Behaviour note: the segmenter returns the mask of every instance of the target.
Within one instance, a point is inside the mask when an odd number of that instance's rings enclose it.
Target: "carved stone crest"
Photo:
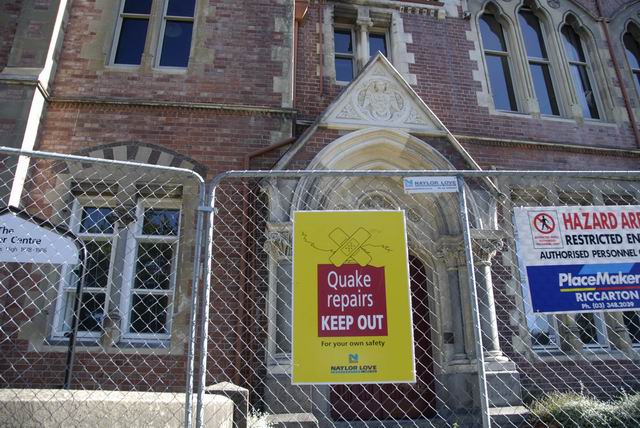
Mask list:
[[[388,122],[396,120],[403,114],[407,107],[407,103],[399,91],[395,89],[390,82],[383,80],[372,80],[366,84],[357,94],[356,102],[359,109],[369,118],[375,121],[383,121]]]

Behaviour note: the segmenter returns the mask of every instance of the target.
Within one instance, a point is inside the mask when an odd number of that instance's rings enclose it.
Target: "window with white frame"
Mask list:
[[[113,46],[109,63],[114,65],[139,66],[144,61],[147,33],[151,31],[153,39],[158,43],[151,43],[156,47],[154,66],[164,68],[187,68],[190,54],[193,34],[196,0],[141,0],[121,0],[119,12],[114,37]]]
[[[358,57],[362,67],[370,57],[375,56],[379,52],[386,56],[388,51],[387,34],[381,30],[367,31],[364,39],[362,35],[363,31],[359,33],[350,27],[341,27],[339,26],[334,28],[334,56],[336,81],[343,82],[349,82],[356,76],[359,65]],[[361,53],[364,49],[368,54],[365,56]]]
[[[135,208],[126,208],[113,197],[77,197],[73,204],[70,220],[70,229],[84,242],[86,251],[83,291],[79,312],[78,337],[82,339],[99,339],[103,332],[104,322],[107,317],[118,320],[123,339],[150,341],[170,339],[171,311],[175,289],[180,221],[180,199],[161,200],[140,198]],[[63,338],[70,330],[77,287],[82,270],[62,270],[52,333],[53,338]]]
[[[99,337],[105,315],[109,309],[109,294],[111,290],[112,271],[115,243],[118,225],[116,221],[113,207],[105,204],[105,200],[97,201],[92,201],[88,199],[74,201],[70,223],[72,231],[83,241],[85,249],[83,290],[78,319],[78,333],[80,337]],[[60,292],[58,298],[58,308],[54,322],[54,336],[61,336],[70,331],[78,282],[81,281],[82,266],[70,271],[67,267],[63,271]]]
[[[170,329],[170,316],[174,290],[176,264],[178,248],[180,209],[175,203],[157,202],[152,205],[146,199],[138,203],[135,226],[130,229],[127,252],[131,260],[127,265],[130,270],[126,276],[130,277],[128,290],[123,293],[124,302],[123,307],[127,308],[124,323],[125,337],[168,337]]]

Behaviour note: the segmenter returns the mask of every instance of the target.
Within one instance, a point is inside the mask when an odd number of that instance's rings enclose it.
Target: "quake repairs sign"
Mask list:
[[[514,212],[518,253],[522,271],[525,275],[533,311],[539,313],[557,313],[603,311],[615,311],[640,309],[640,206],[561,206],[554,207],[516,208]]]
[[[333,384],[415,382],[413,334],[405,219],[403,211],[298,211],[294,213],[293,264],[293,384]]]

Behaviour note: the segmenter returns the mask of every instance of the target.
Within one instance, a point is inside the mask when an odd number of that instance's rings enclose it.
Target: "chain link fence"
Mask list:
[[[5,165],[24,165],[15,176],[5,173],[0,188],[3,209],[0,230],[0,381],[3,389],[0,405],[4,426],[94,426],[108,418],[109,423],[118,426],[148,425],[183,426],[190,419],[191,397],[195,325],[194,302],[200,259],[202,216],[197,209],[201,205],[204,188],[202,178],[191,171],[168,167],[49,154],[31,154],[18,163],[15,151],[2,149],[0,156]],[[68,249],[59,244],[47,246],[46,237],[53,232],[71,237],[80,250],[80,263],[69,263],[59,257]],[[92,402],[100,402],[95,408],[85,406]]]
[[[248,404],[237,399],[234,418],[236,426],[413,427],[538,426],[640,425],[639,412],[628,411],[640,386],[640,317],[633,306],[601,306],[619,311],[580,310],[541,314],[526,287],[522,227],[517,225],[517,215],[557,211],[556,224],[578,221],[562,214],[583,211],[628,213],[624,234],[609,227],[582,224],[574,235],[621,235],[626,244],[611,273],[634,281],[640,250],[640,173],[573,173],[422,171],[331,171],[235,172],[219,175],[212,184],[206,210],[203,181],[195,172],[174,168],[31,152],[21,181],[6,173],[0,175],[2,208],[13,202],[18,208],[1,210],[0,247],[5,253],[0,264],[0,406],[4,426],[24,426],[18,405],[28,403],[31,414],[50,425],[87,426],[106,414],[121,425],[191,426],[228,426],[206,407],[214,394],[247,397],[223,382],[248,389]],[[292,385],[292,216],[295,211],[368,210],[403,210],[406,217],[416,382],[391,384]],[[62,263],[50,252],[50,262],[24,262],[25,258],[42,261],[44,246],[25,239],[12,225],[27,225],[60,234],[63,227],[84,257],[78,265]],[[435,176],[458,177],[458,191],[447,193],[407,193],[402,179]],[[17,165],[17,151],[2,149],[0,159],[8,165]],[[563,258],[562,250],[543,250],[548,258]],[[580,405],[588,411],[589,423],[581,419]],[[624,283],[630,291],[640,284]],[[574,251],[595,251],[585,246]]]
[[[228,380],[250,390],[250,420],[312,422],[324,427],[363,426],[571,426],[606,425],[632,426],[640,424],[639,415],[616,407],[639,390],[640,319],[635,311],[566,313],[548,316],[534,312],[525,284],[523,267],[518,263],[514,209],[525,207],[625,207],[629,213],[639,213],[640,175],[631,173],[583,173],[390,171],[234,172],[218,177],[213,187],[215,212],[210,231],[211,272],[208,298],[202,301],[209,318],[204,324],[200,371],[202,397],[206,385]],[[299,210],[404,210],[407,221],[416,371],[417,381],[413,384],[292,385],[292,213]],[[464,185],[455,193],[406,193],[402,187],[405,176],[460,176]],[[638,224],[627,231],[634,235],[636,257],[640,250]],[[591,423],[579,418],[582,404]],[[598,405],[588,399],[606,400]],[[569,401],[574,406],[558,406]]]

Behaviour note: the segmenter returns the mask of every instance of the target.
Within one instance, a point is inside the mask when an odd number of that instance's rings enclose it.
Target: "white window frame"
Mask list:
[[[173,320],[173,308],[175,296],[177,273],[177,263],[179,255],[179,243],[182,218],[182,204],[180,200],[162,200],[146,198],[140,198],[137,203],[134,227],[129,230],[127,238],[125,261],[120,305],[122,318],[121,324],[122,338],[131,341],[165,341],[170,339]],[[143,242],[168,243],[174,247],[173,257],[171,263],[171,275],[169,288],[165,290],[144,290],[144,294],[157,295],[168,295],[166,329],[167,333],[163,334],[153,333],[136,333],[130,332],[130,325],[135,279],[138,244]],[[142,235],[145,209],[178,209],[178,234],[173,236]]]
[[[113,198],[94,198],[81,196],[74,199],[69,222],[69,227],[81,241],[94,241],[111,242],[110,266],[107,279],[107,283],[104,289],[105,296],[104,315],[108,314],[109,309],[110,297],[113,281],[113,272],[116,252],[118,231],[118,223],[114,224],[112,234],[79,233],[83,209],[87,207],[106,208],[112,208],[116,206]],[[67,294],[75,294],[77,288],[72,279],[74,268],[65,264],[61,269],[61,273],[56,300],[56,308],[53,321],[52,338],[57,339],[65,339],[70,331],[64,330],[65,316],[67,309]],[[101,332],[88,332],[78,330],[77,339],[99,339]],[[102,292],[102,289],[86,289],[86,291]]]
[[[147,31],[145,37],[145,45],[151,29],[151,24],[153,12],[153,2],[152,0],[150,12],[149,14],[144,14],[124,13],[124,7],[127,0],[121,0],[112,45],[109,61],[109,65],[128,68],[137,68],[141,66],[144,58],[144,50],[139,64],[123,64],[115,62],[118,46],[120,40],[123,20],[127,18],[140,19],[145,19],[148,21],[147,26]]]
[[[195,16],[198,4],[198,0],[194,0],[194,13],[191,17],[181,16],[167,15],[169,0],[164,0],[161,26],[158,38],[155,63],[155,67],[163,69],[186,70],[188,68],[194,41],[195,27]],[[167,20],[175,21],[188,22],[192,22],[192,35],[189,47],[189,57],[187,61],[187,65],[183,67],[173,66],[164,66],[160,65],[164,40],[166,26]]]
[[[384,54],[386,58],[390,58],[390,42],[389,33],[388,29],[384,29],[379,27],[374,27],[367,31],[369,52],[368,53],[368,59],[372,58],[371,57],[370,41],[371,35],[384,36],[385,42],[386,54]]]

